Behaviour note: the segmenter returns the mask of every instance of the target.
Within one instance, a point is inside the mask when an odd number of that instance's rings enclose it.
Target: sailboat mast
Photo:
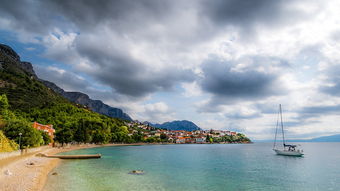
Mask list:
[[[281,123],[282,134],[283,140],[283,145],[285,145],[285,140],[283,126],[282,113],[282,108],[280,103],[279,107],[280,111]]]
[[[277,121],[275,131],[275,136],[274,140],[273,149],[275,149],[276,145],[277,135],[279,124],[280,112],[280,108],[277,115]]]

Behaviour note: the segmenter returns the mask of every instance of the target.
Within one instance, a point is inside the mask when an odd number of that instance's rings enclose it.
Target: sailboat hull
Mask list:
[[[280,155],[289,156],[293,156],[300,157],[304,155],[304,154],[298,151],[291,151],[283,150],[273,149],[276,153],[276,154]]]

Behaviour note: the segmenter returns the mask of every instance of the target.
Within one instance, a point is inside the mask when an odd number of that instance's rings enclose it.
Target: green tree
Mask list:
[[[133,142],[143,142],[143,136],[139,131],[137,134],[133,134],[131,138],[133,139]]]
[[[7,137],[11,139],[16,141],[16,144],[20,142],[21,148],[33,147],[40,146],[44,141],[43,142],[42,132],[33,128],[31,124],[31,123],[24,121],[26,120],[14,119],[16,120],[12,120],[9,122],[7,124],[3,129],[4,132]],[[19,134],[20,133],[22,134],[21,138]]]
[[[117,130],[119,131],[117,132],[123,132],[121,133],[128,134],[129,133],[128,128],[125,126],[120,126]]]
[[[125,126],[120,126],[116,128],[115,127],[114,134],[115,132],[115,136],[112,137],[116,138],[112,141],[115,142],[127,142],[129,138],[128,134],[129,132],[127,127]]]
[[[62,145],[66,144],[64,143],[68,143],[72,142],[73,138],[73,134],[71,129],[66,127],[60,127],[62,128],[58,128],[57,132],[56,130],[56,134],[55,141],[56,141],[63,144]]]
[[[212,143],[213,142],[213,138],[211,136],[207,135],[206,140],[208,142]]]
[[[91,140],[95,143],[108,143],[110,139],[110,134],[105,132],[106,131],[96,130],[93,135],[93,140]]]
[[[229,143],[232,142],[231,136],[227,135],[225,136],[224,137],[224,141]]]
[[[49,136],[47,132],[43,132],[42,130],[41,135],[42,133],[43,143],[44,145],[48,145],[48,144],[52,142],[50,141],[52,141],[50,136]]]
[[[160,135],[160,139],[165,141],[167,139],[167,135],[163,133],[161,134]]]
[[[8,120],[8,111],[9,105],[8,100],[6,94],[2,94],[4,95],[0,95],[0,114],[4,120]]]
[[[154,137],[148,137],[146,140],[146,142],[151,143],[157,142],[157,139]]]

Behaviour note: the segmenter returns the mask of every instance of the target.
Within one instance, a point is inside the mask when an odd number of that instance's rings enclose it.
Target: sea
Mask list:
[[[77,150],[61,154],[102,154],[102,159],[72,160],[63,160],[60,165],[50,172],[44,191],[51,191],[163,191],[234,191],[260,191],[264,190],[291,191],[340,190],[340,143],[312,143],[305,142],[299,143],[306,154],[302,157],[293,157],[276,155],[272,149],[272,143],[234,144],[194,144],[127,146],[121,146],[105,147]],[[139,175],[128,173],[134,170],[141,170],[145,174]],[[56,171],[57,175],[51,175]]]

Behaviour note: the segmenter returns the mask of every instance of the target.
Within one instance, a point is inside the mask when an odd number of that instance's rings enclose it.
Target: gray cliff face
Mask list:
[[[1,52],[6,55],[13,59],[14,60],[18,62],[20,62],[20,56],[10,47],[6,45],[2,44],[0,44],[0,52]]]
[[[62,95],[66,92],[55,84],[51,82],[40,79],[41,82],[46,86],[51,89],[55,92],[63,96],[64,97],[66,96]]]
[[[38,79],[38,78],[35,72],[31,63],[29,62],[20,62],[20,67],[25,71],[35,78]]]
[[[72,102],[87,106],[89,108],[93,111],[101,114],[106,115],[110,117],[120,118],[126,120],[132,121],[132,120],[129,115],[128,115],[121,110],[122,109],[112,107],[105,104],[102,101],[98,100],[93,100],[89,98],[89,96],[83,93],[77,92],[65,92],[63,96]]]
[[[6,45],[2,44],[0,44],[0,52],[6,55],[10,58],[14,60],[18,65],[20,68],[24,70],[24,71],[32,76],[36,79],[38,79],[38,78],[35,72],[31,63],[29,62],[21,62],[20,60],[20,56],[10,47]],[[2,64],[0,63],[1,64],[0,66],[2,69]]]
[[[98,100],[93,100],[86,94],[79,92],[67,92],[53,83],[48,81],[41,80],[45,85],[57,93],[61,95],[70,101],[74,103],[80,104],[83,105],[87,107],[93,111],[107,116],[132,121],[131,117],[127,114],[122,111],[121,109],[112,107],[105,104],[102,101]]]

